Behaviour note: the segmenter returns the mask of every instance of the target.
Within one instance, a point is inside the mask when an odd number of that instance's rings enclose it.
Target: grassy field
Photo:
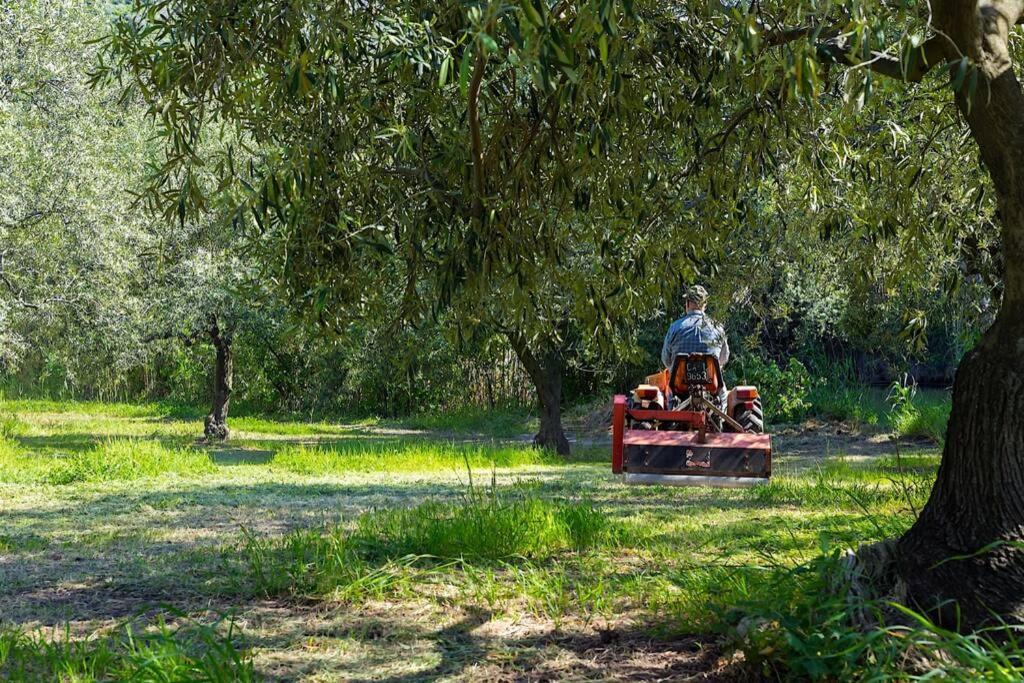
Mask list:
[[[878,430],[860,433],[847,427],[790,428],[776,436],[776,476],[770,486],[742,491],[624,487],[609,473],[604,436],[593,436],[567,461],[527,448],[505,418],[488,437],[486,420],[398,423],[310,424],[247,417],[233,421],[235,437],[227,446],[198,444],[201,420],[163,406],[9,401],[0,404],[0,677],[17,680],[479,680],[644,678],[846,677],[856,671],[908,676],[908,647],[919,673],[936,668],[955,677],[976,673],[1013,679],[1021,673],[1013,653],[916,624],[905,633],[857,631],[843,619],[849,607],[842,592],[828,593],[829,577],[840,549],[901,533],[925,501],[938,461],[938,448],[925,442],[897,443]]]

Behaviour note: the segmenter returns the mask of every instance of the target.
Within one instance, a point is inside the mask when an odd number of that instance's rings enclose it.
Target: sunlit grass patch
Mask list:
[[[246,432],[250,433],[295,436],[319,436],[323,435],[332,436],[347,435],[354,432],[351,428],[324,422],[311,422],[280,420],[254,416],[242,416],[229,419],[229,427],[235,432]]]
[[[136,479],[171,473],[183,476],[203,475],[215,471],[216,467],[209,455],[205,452],[187,448],[168,447],[155,440],[114,439],[98,444],[87,450],[60,456],[33,453],[9,440],[0,440],[0,481],[59,484]]]
[[[476,469],[502,468],[553,463],[558,461],[556,457],[533,448],[509,445],[460,444],[424,441],[393,441],[381,442],[358,440],[329,446],[289,445],[278,451],[271,462],[271,468],[307,475],[338,474],[349,472],[385,472],[433,471],[471,468]]]
[[[530,411],[521,408],[491,410],[483,408],[466,408],[457,411],[431,412],[412,415],[389,423],[408,428],[444,432],[482,434],[499,437],[511,437],[529,432],[533,426],[533,420]]]
[[[173,627],[161,622],[151,629],[135,629],[130,624],[103,636],[77,639],[56,631],[49,635],[41,631],[29,633],[17,628],[0,628],[0,676],[3,680],[27,683],[41,681],[162,681],[223,683],[257,681],[249,653],[240,646],[233,626],[189,624],[181,627]]]

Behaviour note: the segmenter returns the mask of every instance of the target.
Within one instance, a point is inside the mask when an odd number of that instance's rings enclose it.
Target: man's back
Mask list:
[[[725,333],[722,327],[716,324],[702,311],[692,311],[671,324],[664,340],[662,352],[662,363],[667,368],[671,368],[676,355],[680,353],[711,353],[719,357],[720,365],[724,367],[729,358],[729,349]]]

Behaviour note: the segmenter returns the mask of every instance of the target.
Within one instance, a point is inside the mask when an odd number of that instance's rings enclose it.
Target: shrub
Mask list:
[[[748,355],[738,361],[735,368],[730,368],[734,378],[732,384],[752,384],[758,386],[762,399],[765,418],[768,423],[797,421],[808,416],[812,406],[808,399],[811,390],[816,384],[805,366],[797,359],[791,358],[783,369],[770,360],[764,360],[755,355]]]

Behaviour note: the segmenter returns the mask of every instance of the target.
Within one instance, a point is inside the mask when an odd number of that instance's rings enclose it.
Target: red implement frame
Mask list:
[[[653,443],[683,446],[688,443],[707,444],[707,418],[704,412],[685,411],[628,409],[626,395],[616,395],[613,400],[612,429],[612,471],[616,474],[623,474],[625,444],[630,443]],[[766,451],[766,470],[769,477],[771,469],[771,441],[767,435],[724,433],[715,435],[716,441],[712,448],[752,448]],[[667,431],[625,430],[627,417],[640,421],[655,421],[685,423],[692,431]],[[755,476],[747,473],[736,472],[716,472],[722,476]]]

